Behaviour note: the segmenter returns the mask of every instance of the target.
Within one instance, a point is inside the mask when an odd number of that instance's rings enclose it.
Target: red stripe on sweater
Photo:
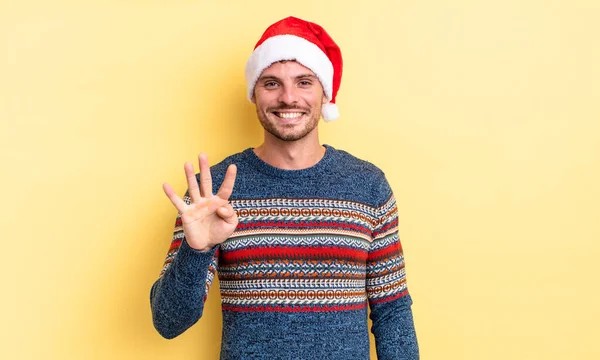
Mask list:
[[[321,246],[319,247],[256,247],[244,249],[227,251],[222,252],[221,258],[223,262],[230,263],[245,259],[252,258],[315,258],[324,259],[322,258],[350,259],[358,261],[366,261],[368,255],[366,251],[355,249],[336,247],[329,247]]]
[[[402,250],[401,244],[398,242],[389,245],[383,248],[374,251],[369,253],[368,260],[368,261],[372,261],[375,259],[387,258],[400,253]]]
[[[183,240],[180,239],[172,241],[170,246],[169,251],[175,250],[180,248],[182,241]]]

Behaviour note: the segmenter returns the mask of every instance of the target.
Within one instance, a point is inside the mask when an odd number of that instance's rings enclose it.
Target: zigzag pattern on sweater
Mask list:
[[[397,231],[396,203],[393,196],[379,208],[373,208],[357,202],[313,199],[269,199],[232,201],[240,223],[232,236],[221,245],[221,255],[219,259],[219,276],[222,304],[224,309],[236,311],[329,311],[333,307],[338,310],[365,308],[369,295],[375,300],[381,300],[406,291],[403,261]]]

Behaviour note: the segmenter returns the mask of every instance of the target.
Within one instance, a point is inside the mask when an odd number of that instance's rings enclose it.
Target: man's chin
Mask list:
[[[284,129],[278,130],[280,129],[266,129],[268,132],[279,140],[288,142],[297,141],[303,138],[308,135],[309,132],[303,131],[285,131]],[[295,126],[290,126],[290,128],[294,127]]]
[[[265,120],[265,118],[260,119],[261,124],[266,131],[276,138],[282,141],[296,141],[305,137],[316,129],[318,122],[314,122],[314,126],[311,126],[313,119],[306,113],[296,119],[291,119],[294,121],[285,121],[289,119],[279,117],[272,113],[268,113]]]

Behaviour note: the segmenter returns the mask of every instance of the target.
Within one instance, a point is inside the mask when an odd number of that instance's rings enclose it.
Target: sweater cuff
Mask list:
[[[176,278],[181,282],[187,285],[192,285],[205,284],[207,277],[208,268],[213,259],[218,246],[218,245],[215,246],[207,252],[202,252],[192,248],[188,245],[186,239],[184,238],[176,255],[172,265]]]

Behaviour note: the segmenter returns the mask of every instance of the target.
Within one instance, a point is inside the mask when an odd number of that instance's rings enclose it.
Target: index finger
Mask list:
[[[186,204],[183,199],[182,199],[177,195],[173,189],[168,183],[164,183],[163,186],[163,190],[172,203],[181,215],[185,210]]]
[[[228,200],[232,193],[235,182],[237,172],[237,168],[235,164],[231,164],[228,168],[223,182],[217,194],[221,199]]]

